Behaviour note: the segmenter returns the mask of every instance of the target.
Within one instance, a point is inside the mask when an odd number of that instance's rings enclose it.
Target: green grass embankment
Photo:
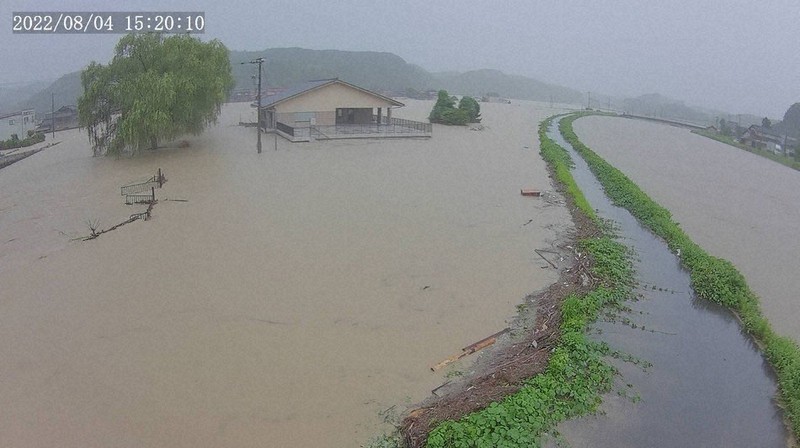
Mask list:
[[[796,160],[789,157],[775,154],[768,151],[751,147],[740,143],[731,137],[702,130],[692,130],[691,132],[737,148],[760,156],[797,170],[800,170],[800,160]]]
[[[603,359],[610,351],[605,344],[590,340],[587,335],[588,324],[596,320],[601,310],[630,298],[633,273],[628,249],[608,236],[583,239],[578,245],[593,258],[592,275],[601,280],[598,287],[582,296],[571,294],[561,304],[560,338],[544,372],[529,379],[519,392],[459,420],[442,422],[429,433],[427,447],[539,447],[541,435],[554,429],[559,422],[570,418],[595,412],[601,401],[601,395],[612,389],[615,369]],[[599,223],[597,216],[577,186],[570,172],[572,161],[566,151],[547,137],[546,133],[553,116],[540,124],[541,154],[552,169],[557,182],[561,184],[580,214],[585,214],[595,225]]]
[[[573,129],[572,122],[586,114],[578,114],[561,119],[560,131],[564,137],[586,161],[608,196],[616,205],[626,208],[640,223],[665,240],[673,251],[680,250],[682,265],[690,272],[692,286],[697,296],[726,306],[739,317],[745,330],[752,335],[761,347],[766,358],[775,370],[778,380],[782,405],[787,419],[794,434],[800,434],[800,347],[791,339],[777,335],[761,311],[758,298],[750,289],[741,273],[728,261],[708,254],[688,237],[672,218],[670,212],[647,196],[639,187],[620,171],[609,164],[579,140]]]

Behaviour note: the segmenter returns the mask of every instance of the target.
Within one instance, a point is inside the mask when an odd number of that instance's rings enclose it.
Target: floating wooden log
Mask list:
[[[498,337],[510,331],[510,327],[505,329],[485,338],[466,347],[462,348],[462,352],[451,356],[430,368],[433,372],[437,371],[451,363],[456,361],[464,357],[474,353],[494,344]]]
[[[530,189],[521,189],[520,191],[522,196],[526,196],[539,197],[541,196],[541,191]]]

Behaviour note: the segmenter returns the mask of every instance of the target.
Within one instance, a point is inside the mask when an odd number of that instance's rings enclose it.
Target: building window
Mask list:
[[[12,119],[10,119],[8,123],[8,124],[13,126],[15,123],[16,122]]]

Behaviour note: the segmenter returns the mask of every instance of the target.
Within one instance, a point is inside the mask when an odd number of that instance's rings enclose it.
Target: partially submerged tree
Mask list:
[[[451,125],[463,125],[473,122],[479,122],[480,108],[477,102],[473,98],[465,96],[460,100],[458,108],[455,107],[456,102],[456,98],[449,96],[448,92],[441,89],[438,93],[438,99],[429,116],[430,122]]]
[[[467,111],[469,118],[469,123],[479,123],[481,119],[480,116],[480,105],[473,97],[465,96],[460,100],[458,108]]]
[[[171,140],[188,133],[198,134],[209,124],[215,122],[223,102],[234,85],[227,48],[217,40],[204,43],[188,35],[175,35],[166,38],[159,34],[133,34],[123,37],[117,44],[111,64],[104,65],[93,62],[82,72],[81,79],[84,91],[78,102],[80,126],[86,127],[96,155],[107,153],[118,153],[126,149],[137,150],[146,148],[155,149],[160,140]]]

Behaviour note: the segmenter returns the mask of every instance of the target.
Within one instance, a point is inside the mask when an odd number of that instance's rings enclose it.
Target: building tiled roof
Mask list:
[[[380,98],[396,106],[404,106],[404,104],[392,99],[359,87],[336,78],[327,79],[314,80],[293,86],[284,91],[274,95],[267,96],[262,98],[262,108],[269,108],[289,99],[303,94],[306,92],[337,82],[367,93]],[[254,101],[253,106],[258,104]]]
[[[756,132],[765,136],[777,138],[783,138],[783,135],[780,134],[769,128],[764,128],[766,127],[756,125],[752,125],[751,128],[752,129]]]

